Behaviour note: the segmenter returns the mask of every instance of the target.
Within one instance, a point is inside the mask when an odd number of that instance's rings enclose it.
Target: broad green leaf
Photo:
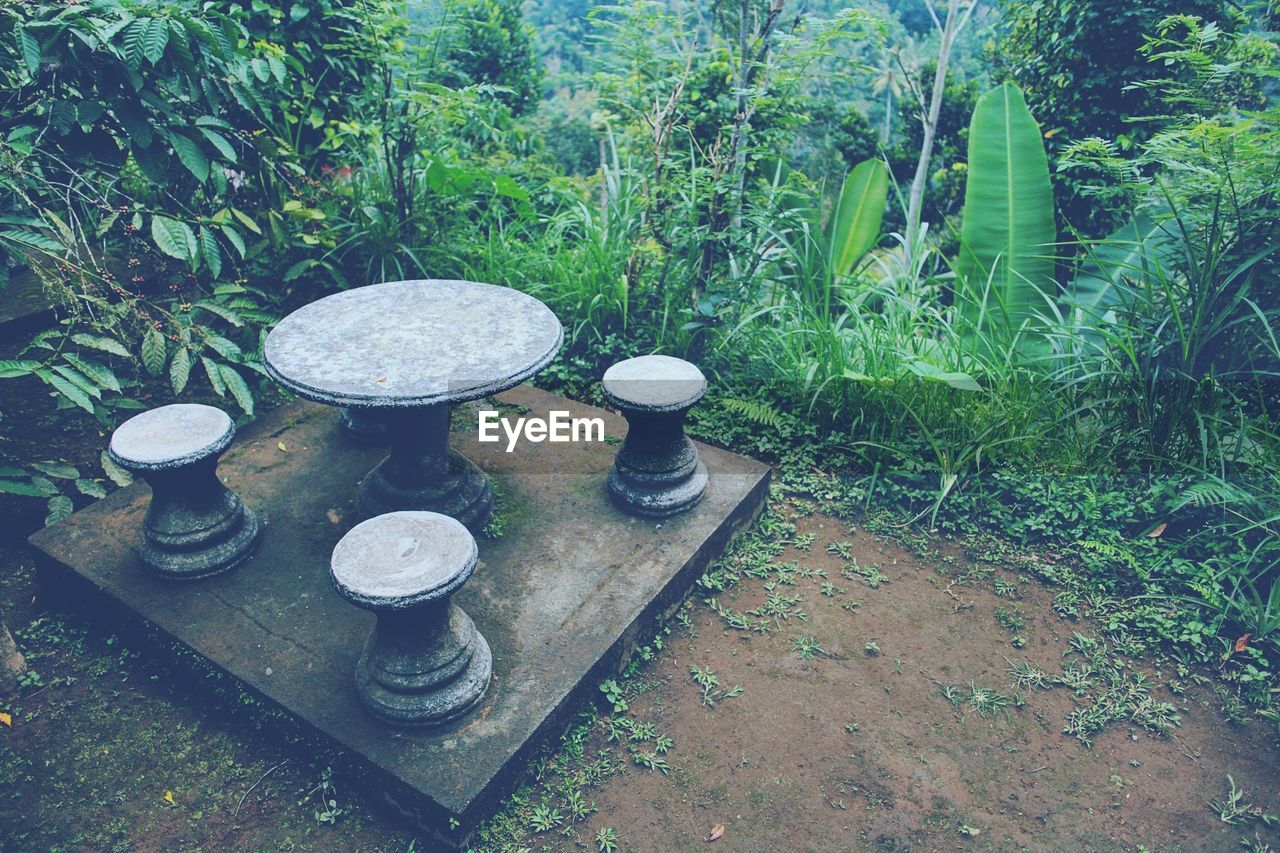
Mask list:
[[[236,153],[233,147],[227,139],[219,133],[206,127],[201,127],[200,131],[219,153],[225,159],[233,163],[237,162],[237,158]]]
[[[1121,296],[1119,287],[1124,276],[1137,279],[1149,270],[1151,257],[1167,239],[1167,234],[1161,224],[1144,215],[1138,215],[1099,244],[1090,248],[1087,261],[1082,265],[1070,288],[1069,299],[1071,306],[1082,309],[1086,314],[1097,317],[1120,302]]]
[[[52,238],[37,232],[29,231],[5,230],[0,232],[0,241],[6,241],[30,248],[53,253],[62,253],[63,245]]]
[[[77,386],[61,376],[55,375],[48,375],[47,382],[73,403],[92,414],[94,410],[93,402],[87,394]]]
[[[151,231],[153,240],[160,251],[171,257],[191,263],[196,258],[197,244],[195,234],[187,224],[161,215],[154,215],[152,219]]]
[[[170,135],[170,141],[180,161],[197,180],[203,183],[209,178],[209,161],[197,142],[186,136],[179,133],[175,133]]]
[[[25,64],[29,73],[33,76],[37,74],[40,66],[41,52],[38,40],[24,27],[18,27],[17,33],[18,44]]]
[[[888,173],[883,161],[877,159],[860,162],[846,177],[828,229],[829,261],[833,274],[837,276],[848,276],[857,263],[875,244],[879,236],[881,223],[888,195]]]
[[[68,365],[54,365],[53,371],[78,387],[87,394],[101,400],[102,393],[98,385],[86,376]]]
[[[72,340],[79,345],[95,349],[125,358],[129,358],[133,356],[124,345],[113,339],[107,337],[85,333],[78,333],[72,336]]]
[[[226,390],[225,380],[223,379],[218,365],[209,358],[205,356],[201,356],[200,360],[205,372],[214,391],[220,396],[225,396]]]
[[[279,84],[284,84],[287,71],[284,62],[279,58],[273,55],[268,55],[266,59],[274,77]]]
[[[219,370],[228,390],[241,408],[248,415],[252,416],[254,412],[254,401],[252,392],[240,374],[233,368],[225,364],[219,366]]]
[[[215,279],[221,275],[222,263],[221,250],[211,229],[207,226],[202,226],[199,232],[198,239],[201,254],[211,274]]]
[[[179,346],[174,354],[169,367],[169,378],[175,395],[180,395],[188,383],[191,364],[190,351],[184,346]]]
[[[223,224],[219,226],[223,234],[236,250],[242,260],[246,254],[246,246],[240,234],[230,225]]]
[[[125,29],[122,37],[123,54],[129,66],[136,70],[141,64],[145,56],[144,49],[144,39],[150,23],[150,18],[138,18],[131,21]]]
[[[103,498],[107,496],[107,490],[102,484],[94,480],[81,478],[76,480],[75,484],[78,491],[87,496],[97,498]]]
[[[30,467],[50,477],[61,479],[76,479],[80,477],[80,473],[76,467],[62,461],[44,461],[32,463]]]
[[[910,362],[907,366],[910,371],[921,378],[942,383],[956,389],[970,391],[982,391],[981,387],[970,375],[960,372],[950,372],[927,361],[918,360]]]
[[[1040,129],[1030,113],[1020,90],[1009,82],[985,93],[978,101],[970,124],[967,178],[960,253],[956,264],[958,309],[974,329],[995,327],[1011,334],[1033,320],[1033,312],[1044,303],[1042,294],[1054,293],[1056,225],[1048,166]]]
[[[0,379],[7,379],[20,377],[30,375],[40,366],[41,362],[32,360],[0,360]]]
[[[896,383],[894,377],[873,377],[864,373],[845,369],[842,374],[845,379],[863,384],[879,387],[890,387]]]
[[[148,372],[154,376],[159,376],[164,369],[167,358],[167,342],[164,335],[152,327],[145,333],[142,344],[141,353],[143,363]]]
[[[47,506],[48,513],[44,522],[46,527],[62,520],[69,516],[74,511],[74,507],[73,503],[69,497],[62,495],[58,495],[49,499]]]
[[[201,300],[195,304],[193,308],[198,308],[215,315],[223,319],[235,327],[239,327],[243,325],[243,321],[235,311],[222,304],[209,300]]]
[[[148,20],[142,39],[142,53],[154,66],[162,58],[169,39],[169,28],[166,20],[162,18],[153,18]]]
[[[98,386],[118,393],[122,392],[122,387],[114,372],[105,366],[72,353],[64,353],[63,358],[71,365],[90,379]]]
[[[52,481],[42,476],[31,476],[29,479],[30,483],[43,491],[44,496],[50,496],[58,494],[60,490]]]
[[[318,262],[313,258],[305,258],[294,263],[287,269],[282,277],[282,281],[286,282],[293,281],[309,268]]]
[[[205,338],[205,344],[223,357],[232,360],[238,359],[242,354],[242,350],[237,344],[230,340],[220,336],[212,334],[207,334]]]
[[[253,219],[243,212],[235,208],[231,208],[232,215],[252,232],[260,236],[262,235],[261,229]]]
[[[44,488],[31,483],[4,480],[0,480],[0,493],[4,493],[30,497],[49,497],[51,493]],[[55,487],[53,494],[57,492]]]
[[[112,460],[106,450],[103,450],[100,455],[100,462],[106,475],[112,482],[121,487],[129,485],[133,481],[133,477],[131,473],[121,467]]]

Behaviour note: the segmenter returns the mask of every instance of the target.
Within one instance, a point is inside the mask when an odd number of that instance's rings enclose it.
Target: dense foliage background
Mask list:
[[[270,387],[260,368],[261,339],[277,316],[337,289],[405,277],[465,277],[509,285],[542,297],[566,323],[568,342],[547,381],[588,398],[604,366],[622,356],[658,350],[697,360],[715,378],[716,396],[699,410],[700,427],[723,443],[784,460],[791,485],[837,492],[848,507],[891,506],[941,529],[989,528],[1022,541],[1053,541],[1096,578],[1097,608],[1184,654],[1215,662],[1248,702],[1271,709],[1280,659],[1280,465],[1278,455],[1280,143],[1275,3],[897,0],[856,3],[728,0],[519,3],[514,0],[312,0],[0,2],[0,283],[31,270],[44,284],[61,322],[0,361],[0,378],[47,389],[55,406],[111,427],[145,399],[194,393],[219,396],[248,416]],[[104,477],[72,477],[14,458],[0,472],[0,490],[48,501],[51,521],[125,474],[104,462]]]

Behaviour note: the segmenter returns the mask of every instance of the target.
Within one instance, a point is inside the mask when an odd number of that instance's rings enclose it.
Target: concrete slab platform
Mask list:
[[[302,724],[303,728],[343,748],[363,783],[416,824],[450,846],[464,844],[472,831],[515,788],[538,749],[563,732],[602,680],[619,671],[645,631],[680,601],[708,564],[722,553],[732,535],[757,517],[767,496],[768,466],[703,444],[697,448],[711,476],[705,499],[687,513],[659,522],[626,516],[611,506],[604,480],[617,448],[614,443],[522,443],[510,454],[502,443],[478,443],[475,408],[488,405],[483,400],[455,412],[453,444],[489,474],[500,493],[500,537],[480,540],[479,566],[456,600],[471,616],[493,649],[494,681],[481,707],[452,728],[431,734],[395,729],[373,718],[359,703],[352,679],[356,660],[373,616],[342,601],[331,586],[328,567],[332,547],[357,521],[354,503],[358,483],[386,451],[355,443],[341,433],[337,409],[301,402],[279,408],[248,428],[221,460],[220,476],[265,523],[256,554],[229,575],[182,585],[145,575],[136,551],[150,492],[136,483],[30,537],[43,571],[57,583],[72,582],[99,604],[115,605],[107,618],[138,622],[193,652]],[[526,386],[496,397],[507,417],[565,411],[572,417],[601,417],[610,438],[626,435],[623,418]]]

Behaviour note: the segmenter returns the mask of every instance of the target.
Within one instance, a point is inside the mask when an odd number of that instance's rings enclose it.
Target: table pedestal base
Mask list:
[[[459,520],[473,533],[481,532],[492,514],[493,496],[488,478],[475,464],[458,452],[450,450],[448,454],[448,471],[444,476],[426,484],[397,485],[394,480],[397,469],[393,456],[385,459],[363,480],[357,499],[357,509],[363,517],[370,518],[390,512],[410,510],[437,512]]]

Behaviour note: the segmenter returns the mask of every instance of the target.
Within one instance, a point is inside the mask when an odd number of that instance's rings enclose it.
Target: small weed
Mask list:
[[[718,690],[721,682],[713,669],[694,666],[690,670],[694,683],[701,688],[703,705],[707,707],[713,707],[719,701],[741,695],[743,691],[741,685],[736,685],[732,688],[727,690]]]
[[[635,764],[650,770],[657,770],[664,775],[668,774],[670,768],[665,759],[656,752],[650,753],[636,751],[632,753],[632,758]]]
[[[793,638],[793,650],[798,652],[801,658],[806,660],[815,658],[820,655],[824,656],[828,656],[829,652],[821,647],[816,638],[812,636],[797,636]]]
[[[616,829],[609,827],[604,827],[597,832],[594,838],[598,853],[613,853],[618,849]]]
[[[1006,581],[997,577],[994,581],[994,592],[998,597],[1011,600],[1015,600],[1020,597],[1017,585]]]
[[[529,826],[533,832],[546,832],[556,828],[563,822],[564,818],[558,810],[545,804],[535,806],[529,819]]]
[[[318,824],[325,824],[334,825],[342,815],[346,813],[346,809],[339,806],[337,799],[337,791],[332,782],[332,767],[326,767],[322,772],[319,783],[308,793],[308,797],[313,793],[317,793],[321,800],[321,809],[315,812],[315,819]],[[306,802],[306,797],[302,802]]]
[[[852,543],[845,541],[832,541],[827,544],[826,548],[827,552],[847,561],[854,561],[854,557],[852,553]]]
[[[966,707],[974,711],[982,718],[994,718],[997,713],[1007,713],[1007,709],[1011,702],[1011,698],[991,689],[977,686],[975,682],[970,681],[966,687],[953,684],[940,685],[941,695],[954,707]]]
[[[994,616],[998,624],[1007,631],[1015,635],[1020,633],[1025,627],[1025,614],[1019,609],[1008,609],[1001,607],[997,607],[994,611]]]
[[[1010,667],[1008,671],[1015,681],[1015,685],[1042,689],[1049,689],[1048,676],[1045,671],[1027,662],[1015,663],[1010,662]]]
[[[625,690],[615,679],[610,679],[603,682],[598,687],[612,707],[615,714],[620,714],[624,713],[628,710],[629,706],[625,698]]]
[[[881,651],[877,641],[873,639],[867,641],[864,645],[864,652],[870,656],[878,656]]]
[[[1258,819],[1268,826],[1272,826],[1280,822],[1280,817],[1266,812],[1262,807],[1245,802],[1246,792],[1242,789],[1237,787],[1232,776],[1228,774],[1227,779],[1229,787],[1229,791],[1226,798],[1221,801],[1209,801],[1208,806],[1217,813],[1221,822],[1236,825],[1252,819]]]

